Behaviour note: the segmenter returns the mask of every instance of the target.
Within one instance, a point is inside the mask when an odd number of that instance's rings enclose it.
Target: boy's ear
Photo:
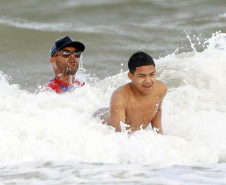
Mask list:
[[[129,72],[128,75],[128,77],[131,81],[133,77],[133,74]]]

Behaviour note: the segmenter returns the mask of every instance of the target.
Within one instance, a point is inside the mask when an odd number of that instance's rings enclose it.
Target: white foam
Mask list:
[[[0,163],[4,163],[8,164],[25,161],[74,160],[93,162],[107,163],[160,165],[172,165],[176,164],[187,165],[226,162],[226,108],[226,91],[224,75],[226,73],[225,60],[225,45],[224,33],[211,37],[209,47],[204,51],[200,53],[186,53],[178,55],[173,54],[156,61],[158,73],[158,78],[166,83],[168,87],[168,93],[165,99],[163,107],[163,124],[164,136],[158,135],[150,128],[139,131],[130,136],[125,133],[115,133],[113,128],[101,124],[100,121],[91,118],[92,113],[99,108],[109,105],[110,96],[114,89],[128,81],[126,73],[121,73],[98,82],[95,86],[87,85],[74,91],[60,95],[48,92],[41,92],[37,94],[33,94],[26,91],[20,90],[18,85],[10,85],[4,75],[0,73],[0,83],[1,87],[0,94],[0,115],[1,119],[0,126]]]

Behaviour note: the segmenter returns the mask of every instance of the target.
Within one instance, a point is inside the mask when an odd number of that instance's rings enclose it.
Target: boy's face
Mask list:
[[[155,65],[148,65],[146,66],[136,67],[136,72],[135,70],[134,74],[130,73],[128,73],[128,76],[132,82],[134,88],[139,91],[139,92],[143,94],[147,94],[151,92],[153,86],[156,80],[156,70],[154,66]]]

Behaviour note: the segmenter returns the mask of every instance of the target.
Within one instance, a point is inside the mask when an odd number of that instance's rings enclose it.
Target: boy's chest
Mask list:
[[[142,128],[146,128],[154,117],[158,109],[159,105],[159,100],[153,100],[150,102],[133,102],[129,103],[127,108],[126,111],[126,124],[130,125],[131,129],[136,130],[138,130],[141,126],[142,124]]]

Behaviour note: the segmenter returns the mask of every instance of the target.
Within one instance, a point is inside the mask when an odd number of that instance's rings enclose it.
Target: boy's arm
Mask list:
[[[152,126],[152,128],[156,128],[157,133],[159,134],[163,134],[162,129],[161,116],[162,118],[162,106],[163,100],[167,92],[167,88],[165,84],[162,83],[161,87],[158,89],[162,92],[160,92],[162,95],[162,99],[160,101],[159,106],[157,110],[156,114],[152,120],[151,122]]]
[[[121,126],[121,122],[125,124],[125,117],[126,101],[124,96],[122,95],[124,94],[118,93],[117,91],[115,92],[114,92],[111,98],[110,109],[110,120],[109,125],[114,127],[117,133],[122,131]]]
[[[155,116],[154,117],[151,122],[152,128],[155,128],[157,133],[159,134],[163,134],[162,130],[162,126],[161,121],[162,110],[161,106],[162,102],[161,102]]]

